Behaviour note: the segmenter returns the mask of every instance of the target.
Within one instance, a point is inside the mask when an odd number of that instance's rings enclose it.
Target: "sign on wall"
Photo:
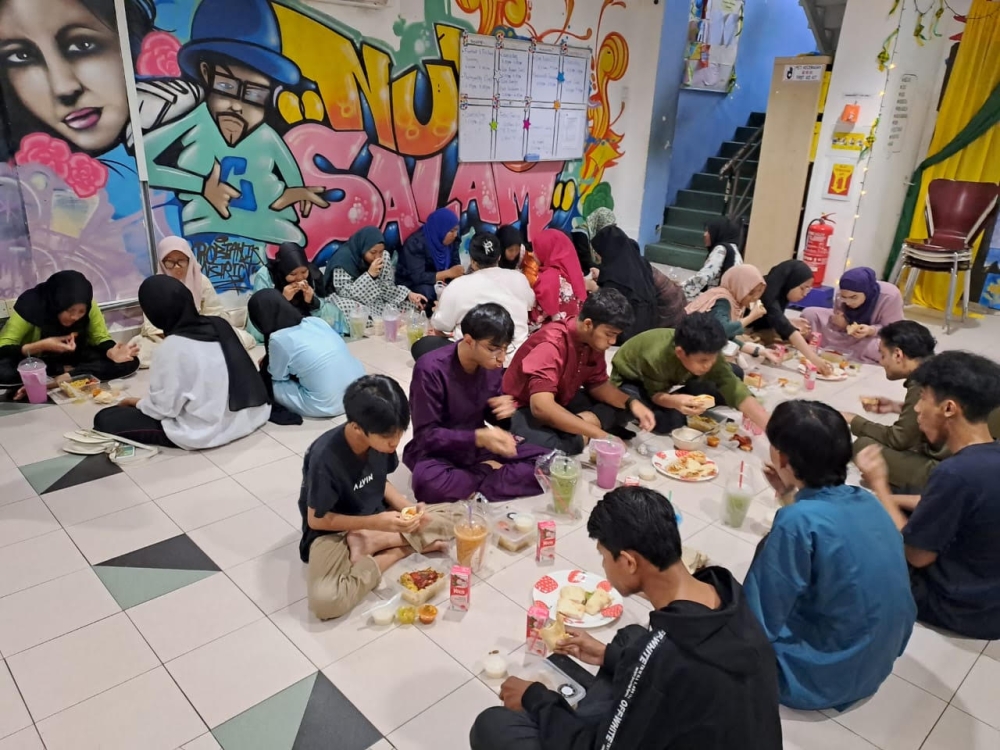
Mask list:
[[[744,0],[690,0],[689,29],[683,83],[684,88],[721,92],[728,92],[735,83],[735,66],[739,42],[742,33]]]

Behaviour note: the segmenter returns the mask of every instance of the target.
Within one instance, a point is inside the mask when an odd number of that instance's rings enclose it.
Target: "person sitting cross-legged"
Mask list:
[[[621,628],[608,646],[582,631],[573,630],[556,648],[560,652],[600,669],[576,711],[557,693],[540,684],[510,676],[502,685],[500,695],[503,706],[486,709],[476,720],[469,735],[472,750],[777,750],[782,747],[775,655],[730,571],[712,566],[691,575],[681,560],[681,541],[673,507],[663,495],[643,487],[621,487],[605,495],[591,513],[586,531],[596,541],[608,582],[624,596],[643,593],[653,605],[648,629],[637,624]]]
[[[889,484],[889,469],[878,445],[867,446],[855,460],[865,479],[901,531],[911,575],[910,581],[919,621],[976,639],[1000,639],[1000,498],[996,485],[1000,470],[1000,442],[993,441],[988,425],[989,414],[1000,406],[1000,365],[984,357],[961,351],[946,351],[927,360],[909,377],[922,391],[914,409],[921,431],[932,445],[944,444],[951,455],[935,467],[920,495],[894,495]]]
[[[778,404],[766,428],[772,456],[765,472],[782,505],[743,582],[748,604],[760,620],[777,656],[781,704],[798,709],[843,709],[877,691],[908,642],[916,616],[902,542],[888,515],[869,491],[845,484],[851,453],[851,435],[842,417],[831,407],[818,402],[794,400]]]
[[[413,414],[413,437],[404,450],[403,461],[411,469],[414,494],[418,501],[432,503],[463,500],[480,491],[491,502],[541,494],[541,489],[535,476],[534,460],[547,452],[545,448],[527,444],[518,445],[512,434],[485,422],[488,415],[495,421],[508,419],[515,410],[513,398],[500,394],[504,359],[515,335],[515,324],[509,312],[496,302],[476,305],[460,320],[462,339],[429,352],[416,361],[410,388],[410,401]]]

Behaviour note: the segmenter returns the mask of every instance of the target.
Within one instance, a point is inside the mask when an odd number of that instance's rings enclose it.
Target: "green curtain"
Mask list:
[[[923,175],[926,170],[944,161],[960,151],[981,137],[1000,121],[1000,84],[993,91],[980,109],[957,135],[937,153],[929,157],[918,166],[912,176],[894,238],[890,255],[884,270],[885,278],[889,277],[904,241],[908,236],[912,226],[921,189]]]

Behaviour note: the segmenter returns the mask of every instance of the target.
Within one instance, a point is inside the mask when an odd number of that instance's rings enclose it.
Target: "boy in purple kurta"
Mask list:
[[[403,452],[403,461],[412,472],[413,491],[417,500],[428,504],[463,500],[480,491],[491,502],[541,494],[542,490],[534,475],[534,461],[547,450],[533,445],[519,445],[509,432],[486,423],[485,416],[489,410],[497,420],[508,419],[517,408],[512,398],[501,393],[504,359],[514,335],[514,324],[509,313],[499,305],[487,302],[470,310],[460,323],[463,337],[460,341],[424,354],[415,364],[410,390],[410,402],[414,435]]]

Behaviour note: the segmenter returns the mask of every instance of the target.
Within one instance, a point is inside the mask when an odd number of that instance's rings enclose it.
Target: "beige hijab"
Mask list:
[[[201,290],[202,280],[202,274],[200,265],[194,255],[188,240],[178,236],[166,236],[157,244],[157,256],[160,274],[170,275],[163,265],[163,261],[171,252],[178,251],[187,257],[189,261],[185,277],[182,282],[190,291],[194,299],[196,307],[200,310],[202,302]]]
[[[756,267],[747,264],[731,267],[720,279],[720,286],[707,290],[694,299],[685,309],[688,314],[700,312],[710,312],[719,300],[726,300],[730,305],[730,317],[732,321],[739,320],[742,312],[740,301],[747,297],[757,286],[765,283],[764,277]]]

